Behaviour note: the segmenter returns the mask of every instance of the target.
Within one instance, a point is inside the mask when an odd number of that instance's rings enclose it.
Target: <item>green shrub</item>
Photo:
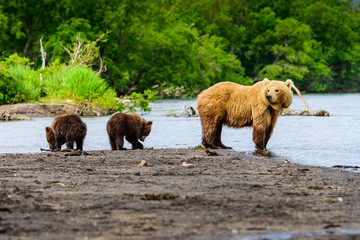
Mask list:
[[[30,59],[18,56],[17,52],[4,59],[5,60],[1,63],[8,67],[11,66],[17,65],[21,65],[26,66],[26,65],[30,65],[34,64],[30,62]]]
[[[104,95],[104,94],[108,89],[106,82],[98,75],[94,71],[89,68],[85,67],[81,67],[77,68],[64,66],[57,71],[51,72],[48,74],[44,75],[44,80],[43,84],[45,93],[51,96],[55,96],[59,98],[66,98],[78,101],[91,101],[100,97]]]
[[[2,86],[11,89],[8,94],[7,92],[8,97],[5,103],[12,103],[26,101],[35,101],[39,99],[41,90],[40,85],[40,81],[39,74],[30,67],[32,64],[29,59],[25,58],[19,56],[15,53],[4,59],[4,61],[0,63],[3,69],[2,71],[4,75],[4,69],[6,69],[6,72],[12,76],[12,80],[9,86]],[[8,78],[3,75],[4,78],[2,84],[6,84],[4,83]],[[2,95],[5,99],[3,90]],[[12,99],[11,101],[8,99]]]
[[[16,80],[16,88],[18,93],[22,94],[27,102],[32,101],[37,101],[40,97],[41,90],[40,81],[40,75],[30,67],[25,65],[16,64],[16,65],[9,66],[7,69],[12,75]]]
[[[134,92],[130,95],[132,101],[134,105],[134,107],[136,107],[140,108],[141,111],[150,112],[151,110],[151,108],[149,106],[149,102],[151,101],[155,102],[156,100],[156,96],[154,92],[148,89],[149,90],[145,90],[143,94]]]
[[[1,80],[0,85],[0,104],[8,104],[22,102],[37,101],[41,96],[45,96],[49,98],[70,99],[79,105],[83,104],[101,112],[107,114],[118,111],[126,111],[124,110],[135,111],[139,108],[143,111],[150,111],[149,105],[149,101],[155,101],[156,98],[154,92],[147,90],[144,94],[134,93],[129,96],[118,98],[115,91],[109,87],[106,81],[90,68],[86,67],[71,67],[60,64],[56,64],[51,67],[36,71],[30,68],[28,59],[19,57],[15,54],[0,63],[0,76]],[[44,75],[41,82],[40,78],[40,74]]]
[[[0,65],[0,104],[10,104],[14,103],[23,102],[25,99],[24,95],[23,95],[17,91],[17,80],[7,71],[5,66],[1,64]]]
[[[91,107],[103,112],[110,113],[118,111],[124,111],[126,107],[117,97],[116,93],[113,89],[109,88],[107,83],[95,72],[91,69],[86,67],[71,67],[63,65],[62,67],[50,68],[44,71],[44,76],[43,87],[46,95],[52,97],[71,99],[77,102],[85,102],[90,103]]]

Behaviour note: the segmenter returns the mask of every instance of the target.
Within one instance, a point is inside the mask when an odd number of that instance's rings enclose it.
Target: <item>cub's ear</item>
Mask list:
[[[145,124],[148,126],[152,126],[153,122],[151,121],[149,121]]]
[[[291,79],[288,79],[285,83],[288,88],[291,89],[291,86],[292,88],[293,83]]]
[[[45,129],[45,130],[47,133],[52,132],[52,129],[51,128],[47,126]]]
[[[264,78],[263,81],[263,86],[264,86],[270,83],[270,80],[268,78]]]

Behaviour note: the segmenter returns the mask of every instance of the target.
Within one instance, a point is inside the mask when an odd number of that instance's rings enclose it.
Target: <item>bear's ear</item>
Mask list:
[[[270,80],[268,78],[264,78],[263,81],[263,86],[264,86],[270,83]]]
[[[145,124],[148,126],[152,126],[153,122],[151,121],[149,121]]]
[[[48,133],[52,132],[52,129],[51,128],[47,126],[45,129],[46,133]]]
[[[288,88],[291,89],[291,86],[292,88],[293,83],[291,79],[288,79],[285,83]]]

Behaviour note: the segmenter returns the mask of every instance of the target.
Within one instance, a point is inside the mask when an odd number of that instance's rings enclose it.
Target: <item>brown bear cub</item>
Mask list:
[[[143,143],[145,139],[151,132],[152,121],[147,121],[134,113],[130,114],[120,113],[115,113],[109,120],[107,124],[107,130],[112,151],[113,150],[124,150],[123,146],[124,142],[124,135],[126,140],[132,144],[132,149],[143,149],[143,145],[138,141],[140,139]]]
[[[76,150],[83,150],[83,144],[84,140],[87,130],[86,124],[82,121],[80,117],[76,115],[67,115],[61,116],[55,118],[51,126],[45,128],[46,134],[46,138],[49,144],[49,148],[54,151],[60,151],[63,144],[66,143],[67,149],[74,149],[74,142],[76,142]]]

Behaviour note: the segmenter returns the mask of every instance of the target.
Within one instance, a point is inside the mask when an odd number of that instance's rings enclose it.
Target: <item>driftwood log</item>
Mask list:
[[[322,110],[311,111],[311,114],[309,111],[305,110],[301,111],[302,112],[297,112],[290,108],[288,108],[283,111],[283,115],[294,116],[330,116],[328,111]]]
[[[27,116],[22,114],[8,113],[5,111],[1,112],[0,113],[0,121],[5,121],[22,120],[29,120],[31,119]]]
[[[292,108],[285,109],[283,113],[284,115],[295,116],[299,115],[304,116],[330,116],[329,112],[328,112],[324,110],[312,110],[306,101],[297,87],[293,84],[292,83],[292,87],[303,101],[305,105],[307,110],[301,111],[302,112],[297,112],[291,109]]]
[[[172,110],[166,114],[166,116],[183,117],[197,117],[198,115],[198,114],[194,108],[188,104],[184,104],[181,110]]]

